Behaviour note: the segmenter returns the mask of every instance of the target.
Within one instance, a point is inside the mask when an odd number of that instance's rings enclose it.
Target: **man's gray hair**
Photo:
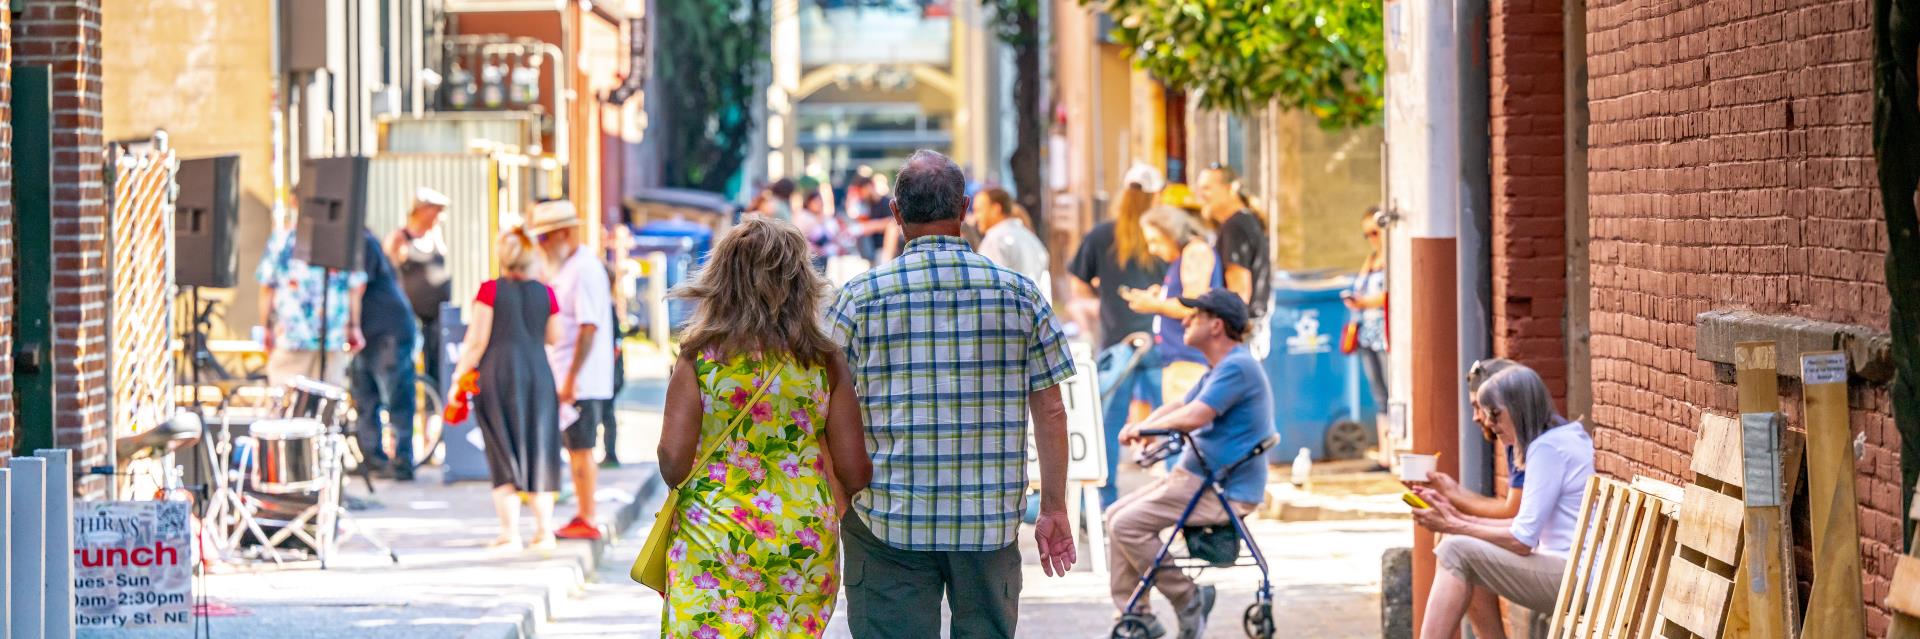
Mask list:
[[[914,153],[897,172],[894,188],[895,205],[904,224],[918,224],[956,220],[964,216],[967,203],[965,178],[960,168],[950,159],[938,152],[922,149]]]
[[[1533,441],[1558,424],[1549,389],[1537,372],[1527,366],[1515,364],[1492,375],[1480,386],[1476,397],[1483,410],[1507,414],[1515,427],[1516,451],[1524,460],[1525,452]]]

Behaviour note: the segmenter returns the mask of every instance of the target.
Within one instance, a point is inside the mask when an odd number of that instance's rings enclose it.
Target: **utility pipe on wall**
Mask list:
[[[1461,170],[1460,20],[1453,0],[1390,0],[1386,5],[1387,56],[1386,129],[1389,151],[1390,190],[1387,205],[1401,226],[1391,235],[1389,276],[1392,388],[1408,390],[1393,399],[1395,419],[1405,419],[1413,453],[1458,452],[1460,439],[1458,249]],[[1435,570],[1435,535],[1423,529],[1414,530],[1414,626],[1419,628]],[[1441,456],[1438,470],[1459,476],[1460,454]]]

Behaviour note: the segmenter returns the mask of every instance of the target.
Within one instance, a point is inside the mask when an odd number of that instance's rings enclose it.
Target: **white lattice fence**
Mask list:
[[[170,417],[174,409],[175,361],[170,348],[173,335],[174,257],[173,213],[176,194],[177,158],[160,134],[148,148],[132,150],[114,146],[112,230],[112,324],[109,356],[113,433],[119,437],[151,428]]]

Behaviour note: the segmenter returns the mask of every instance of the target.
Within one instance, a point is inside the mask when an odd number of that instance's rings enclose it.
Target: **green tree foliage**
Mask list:
[[[674,0],[657,4],[656,72],[667,89],[648,98],[663,100],[664,182],[672,186],[723,192],[753,146],[754,115],[752,110],[769,58],[769,0]]]
[[[1106,0],[1103,7],[1115,20],[1114,39],[1132,50],[1135,64],[1169,86],[1195,93],[1204,107],[1244,113],[1265,106],[1269,100],[1313,113],[1324,127],[1333,128],[1375,123],[1383,107],[1382,81],[1385,71],[1382,0]]]

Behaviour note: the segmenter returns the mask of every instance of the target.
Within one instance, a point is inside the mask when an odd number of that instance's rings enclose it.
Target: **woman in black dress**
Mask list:
[[[560,487],[559,409],[554,382],[543,348],[557,333],[554,310],[557,306],[552,290],[529,276],[537,254],[532,239],[518,227],[500,236],[497,248],[502,276],[479,287],[454,380],[471,370],[478,370],[478,389],[472,401],[472,413],[483,436],[494,492],[493,497],[503,530],[492,547],[510,550],[522,547],[518,524],[520,493],[530,493],[535,523],[534,549],[554,548],[552,517],[555,496]]]

